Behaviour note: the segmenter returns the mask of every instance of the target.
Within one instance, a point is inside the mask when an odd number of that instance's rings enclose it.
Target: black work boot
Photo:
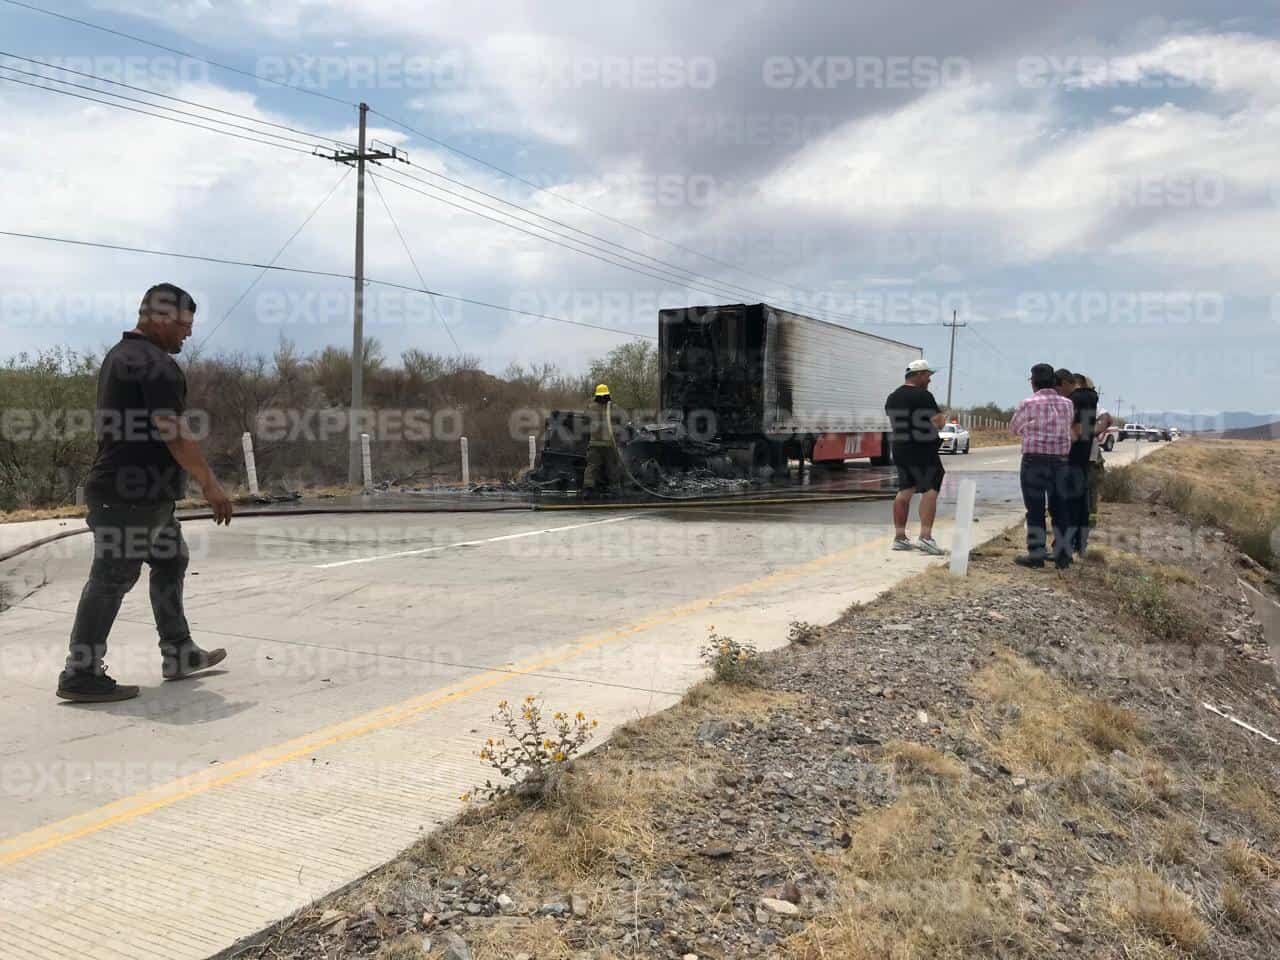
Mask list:
[[[222,648],[206,651],[200,648],[188,638],[175,643],[161,643],[160,648],[163,658],[162,673],[165,680],[175,680],[182,679],[215,666],[226,658],[226,650]]]
[[[119,684],[106,673],[105,666],[97,670],[71,671],[64,669],[60,674],[56,694],[58,698],[72,702],[93,703],[115,702],[136,698],[140,691],[138,686]]]
[[[1016,564],[1023,567],[1039,569],[1045,567],[1045,557],[1030,554],[1023,554],[1015,557],[1013,561]]]

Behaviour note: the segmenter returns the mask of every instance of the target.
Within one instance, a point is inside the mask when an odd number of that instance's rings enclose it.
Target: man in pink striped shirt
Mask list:
[[[1072,401],[1062,396],[1056,389],[1057,376],[1052,365],[1041,363],[1031,369],[1031,384],[1036,393],[1019,405],[1010,423],[1010,431],[1021,438],[1022,456],[1020,479],[1026,514],[1027,554],[1015,557],[1015,563],[1025,567],[1042,568],[1047,558],[1046,500],[1054,528],[1053,562],[1060,571],[1071,565],[1071,550],[1065,527],[1068,520],[1068,505],[1065,494],[1074,409]]]

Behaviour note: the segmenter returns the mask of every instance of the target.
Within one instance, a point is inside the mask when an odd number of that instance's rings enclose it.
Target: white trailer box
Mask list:
[[[824,434],[884,433],[890,429],[883,407],[886,396],[903,382],[906,365],[923,355],[919,347],[761,304],[662,309],[659,316],[659,349],[662,408],[689,416],[706,410],[714,414],[722,437],[762,437],[773,441],[810,440]]]

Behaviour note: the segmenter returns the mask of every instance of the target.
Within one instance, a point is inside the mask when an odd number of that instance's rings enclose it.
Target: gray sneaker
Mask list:
[[[902,538],[895,538],[892,549],[896,551],[911,551],[916,549],[915,545],[908,539],[904,537]]]
[[[934,556],[942,556],[945,552],[936,542],[933,538],[920,537],[916,543],[916,548],[925,553]]]

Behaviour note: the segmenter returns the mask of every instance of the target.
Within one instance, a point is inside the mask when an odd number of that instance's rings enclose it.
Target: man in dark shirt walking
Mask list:
[[[184,613],[182,593],[188,554],[173,507],[185,494],[187,471],[193,475],[213,511],[216,524],[231,522],[231,502],[211,471],[185,417],[186,381],[173,357],[191,334],[197,305],[188,293],[170,283],[149,288],[140,305],[137,326],[106,354],[99,374],[96,423],[98,449],[85,486],[88,524],[94,535],[94,554],[88,582],[82,591],[70,640],[70,651],[56,691],[61,699],[83,702],[108,702],[136,697],[139,687],[119,684],[107,674],[103,663],[107,639],[125,594],[135,585],[144,562],[150,566],[150,599],[159,636],[164,679],[179,679],[214,665],[226,657],[225,650],[204,651],[193,643]]]
[[[893,503],[893,520],[895,528],[894,550],[918,549],[931,555],[940,555],[944,553],[931,536],[938,496],[945,473],[939,452],[939,430],[946,418],[928,388],[934,369],[925,359],[910,362],[905,371],[905,382],[888,396],[884,407],[892,428],[892,458],[898,469],[899,491]],[[908,538],[906,532],[911,501],[916,492],[921,493],[920,510],[920,536],[914,545]]]

